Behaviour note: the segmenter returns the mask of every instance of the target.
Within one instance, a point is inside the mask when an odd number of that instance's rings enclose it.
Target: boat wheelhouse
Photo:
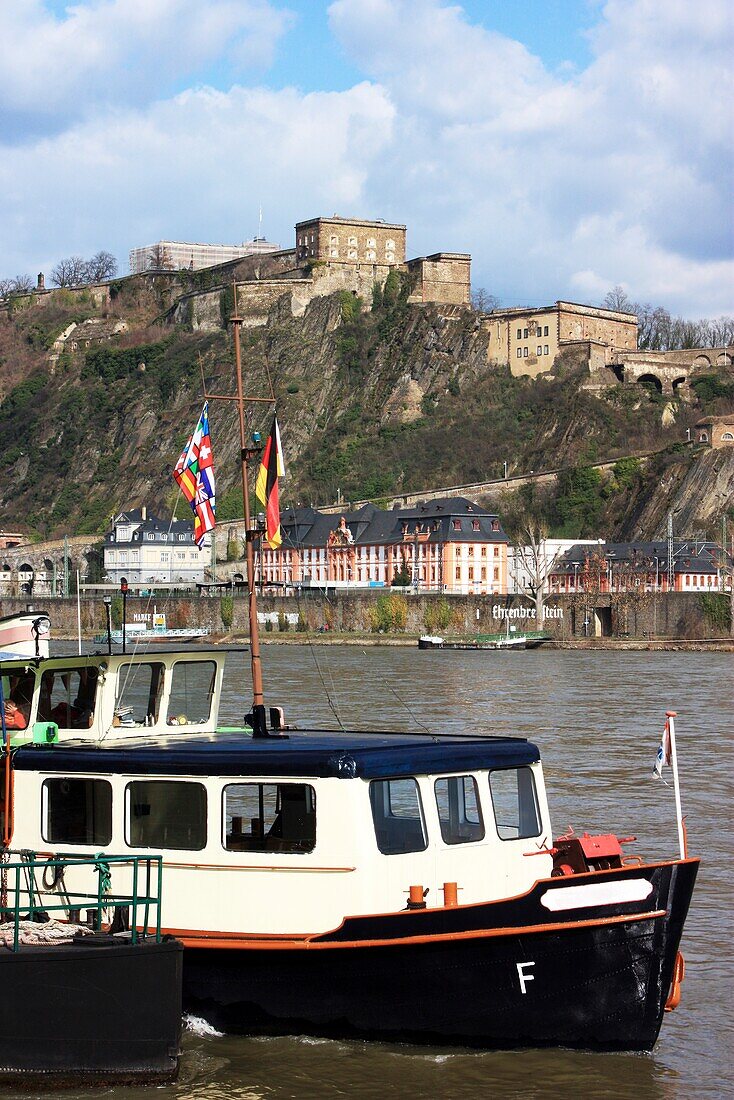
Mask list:
[[[650,1049],[655,1042],[670,989],[677,997],[678,947],[699,861],[686,859],[649,864],[625,856],[616,837],[566,837],[554,842],[538,748],[522,738],[413,734],[285,729],[281,711],[272,711],[270,735],[256,738],[246,727],[219,728],[217,717],[225,653],[216,648],[2,662],[4,693],[24,675],[32,702],[27,729],[16,731],[5,761],[2,808],[5,842],[48,855],[78,852],[162,853],[166,880],[161,924],[184,941],[184,1004],[232,1031],[376,1036],[497,1046],[558,1044],[598,1048]]]

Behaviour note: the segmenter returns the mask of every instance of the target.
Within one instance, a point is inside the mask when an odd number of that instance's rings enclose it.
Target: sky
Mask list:
[[[549,303],[561,297],[597,305],[612,286],[622,285],[632,300],[657,304],[690,318],[734,313],[734,269],[731,191],[734,125],[734,4],[726,0],[362,0],[0,0],[0,277],[49,271],[61,257],[108,249],[126,272],[128,249],[163,239],[236,244],[257,234],[261,206],[263,235],[285,247],[293,245],[295,221],[333,213],[407,223],[409,257],[445,250],[472,253],[472,281],[508,305]]]

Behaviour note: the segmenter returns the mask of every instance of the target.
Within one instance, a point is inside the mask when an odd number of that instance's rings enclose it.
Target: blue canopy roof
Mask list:
[[[255,739],[240,735],[225,734],[210,739],[178,738],[155,742],[141,738],[102,744],[69,741],[51,746],[24,745],[15,753],[14,766],[20,770],[123,774],[201,776],[211,775],[242,776],[368,778],[458,772],[463,770],[513,767],[536,762],[540,757],[538,747],[524,739],[493,737],[449,737],[380,733],[336,733],[320,731],[300,732],[281,738]]]

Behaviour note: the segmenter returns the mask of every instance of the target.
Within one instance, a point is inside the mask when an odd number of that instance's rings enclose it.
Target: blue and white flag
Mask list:
[[[672,756],[669,720],[666,721],[661,743],[658,750],[653,768],[653,777],[662,780],[663,778],[663,765],[671,766]]]

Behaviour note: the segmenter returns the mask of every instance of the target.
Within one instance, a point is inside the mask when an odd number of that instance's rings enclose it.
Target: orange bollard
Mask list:
[[[444,904],[447,907],[455,907],[458,903],[458,888],[456,882],[446,882],[443,884]]]
[[[408,909],[426,909],[426,904],[424,898],[424,890],[422,885],[411,885],[409,888]]]

